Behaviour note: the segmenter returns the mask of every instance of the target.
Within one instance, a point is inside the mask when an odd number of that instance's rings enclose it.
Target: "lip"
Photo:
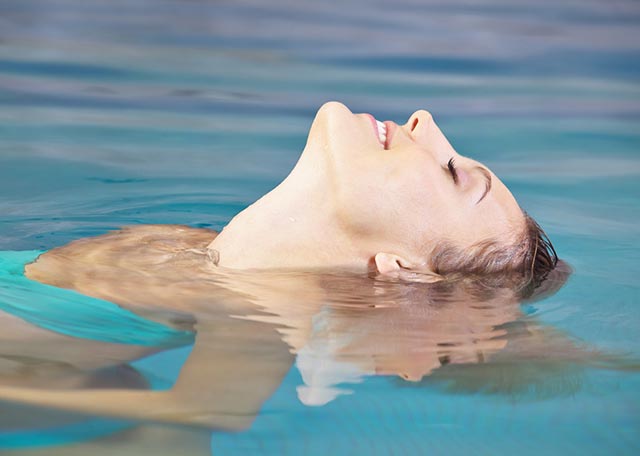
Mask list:
[[[385,150],[389,149],[391,142],[392,137],[399,125],[391,121],[385,121],[381,122],[386,126],[386,139],[383,145],[378,139],[378,142],[382,145]],[[368,117],[372,125],[375,135],[376,139],[380,138],[379,137],[379,131],[377,121],[374,116],[368,113],[363,114]]]
[[[379,132],[377,124],[377,121],[374,116],[368,113],[363,114],[368,117],[373,127],[376,139],[379,137]]]
[[[385,124],[386,128],[386,140],[384,146],[385,149],[389,149],[391,142],[392,139],[395,132],[398,127],[398,125],[391,121],[384,121],[383,123]],[[377,131],[377,126],[376,129]]]

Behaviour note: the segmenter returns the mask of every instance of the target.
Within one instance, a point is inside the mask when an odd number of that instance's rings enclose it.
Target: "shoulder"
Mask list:
[[[130,226],[95,237],[80,239],[42,254],[35,262],[26,266],[25,275],[31,279],[61,287],[74,288],[73,283],[81,277],[86,278],[115,270],[136,272],[150,272],[154,269],[162,269],[162,266],[184,256],[184,252],[203,250],[218,235],[215,231],[202,228],[194,228],[182,225],[139,225]]]

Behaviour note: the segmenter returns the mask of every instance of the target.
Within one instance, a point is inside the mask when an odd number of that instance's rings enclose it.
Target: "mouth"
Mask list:
[[[377,138],[380,143],[386,150],[388,146],[387,139],[387,126],[385,123],[381,122],[376,119],[371,114],[367,114],[371,121]]]

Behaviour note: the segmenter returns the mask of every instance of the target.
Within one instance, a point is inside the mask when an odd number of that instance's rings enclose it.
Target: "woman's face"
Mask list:
[[[320,108],[312,125],[304,155],[311,155],[310,161],[316,172],[319,166],[326,171],[325,190],[342,228],[375,250],[393,253],[418,263],[425,260],[439,243],[446,241],[461,249],[481,241],[490,239],[512,243],[523,227],[524,219],[516,200],[502,182],[489,170],[478,162],[458,154],[448,142],[428,112],[420,110],[414,113],[403,126],[389,121],[384,122],[386,135],[380,133],[380,126],[370,114],[353,114],[345,105],[331,101]]]

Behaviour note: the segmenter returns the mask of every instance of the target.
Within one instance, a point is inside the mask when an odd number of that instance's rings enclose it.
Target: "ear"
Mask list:
[[[388,274],[396,272],[401,269],[403,264],[407,264],[405,260],[401,257],[397,255],[386,253],[380,252],[375,255],[374,260],[377,269],[380,274]]]
[[[374,260],[377,271],[384,276],[394,277],[409,281],[431,283],[439,281],[443,279],[443,277],[433,272],[427,267],[423,265],[416,265],[402,257],[395,254],[380,252],[375,255]]]

